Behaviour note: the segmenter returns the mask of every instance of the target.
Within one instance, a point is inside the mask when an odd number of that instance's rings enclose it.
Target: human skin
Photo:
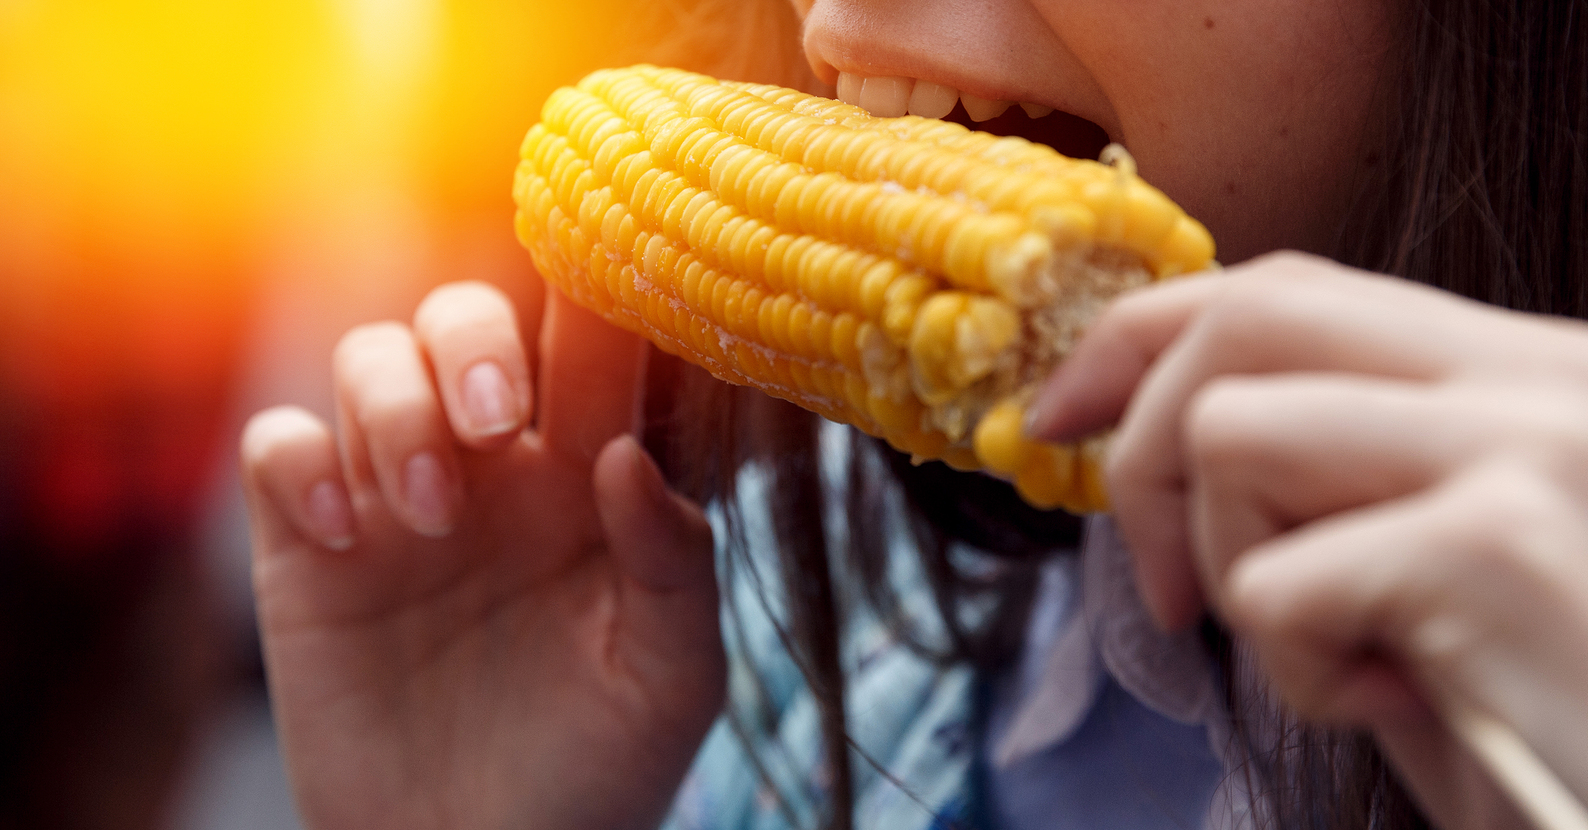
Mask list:
[[[1571,789],[1588,794],[1588,653],[1588,324],[1496,309],[1413,284],[1348,269],[1326,260],[1287,253],[1125,297],[1103,314],[1043,391],[1035,409],[1035,434],[1063,441],[1118,423],[1106,473],[1117,523],[1132,550],[1147,603],[1164,627],[1184,627],[1209,609],[1251,645],[1284,701],[1314,721],[1368,728],[1429,814],[1444,828],[1525,826],[1444,722],[1457,705],[1490,713],[1514,727]]]
[[[808,60],[821,81],[836,83],[838,73],[922,79],[986,98],[1044,104],[1092,121],[1133,154],[1141,174],[1210,228],[1226,263],[1282,248],[1322,251],[1329,247],[1360,178],[1371,173],[1381,119],[1380,86],[1399,31],[1401,9],[1389,0],[1225,0],[1197,3],[1155,0],[796,0],[805,17],[804,42]]]
[[[255,543],[255,581],[273,697],[298,800],[309,827],[512,826],[640,827],[656,823],[721,701],[724,679],[708,533],[697,509],[668,492],[632,439],[642,361],[639,342],[554,297],[521,325],[504,297],[482,285],[444,287],[424,302],[411,325],[388,323],[354,330],[337,350],[337,430],[301,410],[277,409],[255,416],[242,443]],[[1278,247],[1322,248],[1341,218],[1350,184],[1367,169],[1391,12],[1380,3],[1235,0],[1198,7],[1167,0],[1061,2],[826,0],[804,7],[810,64],[830,83],[838,70],[929,78],[978,94],[1053,105],[1098,123],[1133,152],[1143,173],[1212,227],[1227,263]],[[1149,587],[1202,573],[1185,547],[1143,561]],[[1195,613],[1196,592],[1180,606],[1160,605],[1160,613]],[[1214,602],[1246,631],[1246,616]]]
[[[1580,644],[1588,630],[1588,563],[1584,514],[1588,495],[1572,465],[1588,445],[1581,364],[1560,357],[1585,350],[1562,325],[1478,308],[1429,291],[1346,275],[1332,262],[1290,255],[1253,261],[1226,277],[1144,291],[1104,316],[1049,390],[1038,434],[1071,439],[1124,417],[1109,466],[1116,521],[1132,546],[1149,603],[1166,626],[1185,626],[1209,609],[1255,645],[1286,701],[1313,719],[1371,728],[1426,807],[1447,826],[1513,826],[1518,820],[1433,711],[1452,694],[1513,721],[1585,793],[1588,770],[1570,751],[1588,737],[1588,673]],[[1132,153],[1142,174],[1209,226],[1227,263],[1281,248],[1326,250],[1378,146],[1383,86],[1402,16],[1398,5],[1378,0],[1190,3],[1098,0],[821,0],[803,5],[806,52],[819,79],[836,84],[839,74],[920,79],[985,98],[1045,104],[1091,120]],[[1422,386],[1395,390],[1422,401],[1393,417],[1369,417],[1384,375],[1399,382],[1418,360]],[[1380,510],[1382,525],[1319,522],[1349,510]],[[1317,522],[1353,542],[1294,531]],[[1417,510],[1379,504],[1418,495]],[[1579,725],[1563,733],[1548,726],[1556,715]],[[1261,384],[1244,376],[1254,370],[1276,375]],[[1305,371],[1346,373],[1319,380]]]
[[[645,351],[642,342],[555,296],[522,333],[507,297],[483,283],[459,283],[436,290],[419,307],[413,325],[376,323],[348,332],[335,353],[338,433],[305,410],[281,406],[253,417],[242,439],[242,464],[252,523],[255,592],[276,721],[302,819],[311,828],[653,827],[663,814],[695,748],[721,705],[725,680],[709,529],[698,509],[669,491],[632,436]]]

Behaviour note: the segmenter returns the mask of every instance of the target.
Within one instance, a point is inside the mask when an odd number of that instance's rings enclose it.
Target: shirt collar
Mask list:
[[[1130,555],[1108,516],[1091,518],[1078,562],[1062,556],[1044,567],[1017,676],[1013,709],[1002,734],[995,737],[991,762],[1001,769],[1068,739],[1085,720],[1101,689],[1105,671],[1142,704],[1172,720],[1187,724],[1205,724],[1222,733],[1223,712],[1212,658],[1194,631],[1166,633],[1155,626],[1137,591]]]

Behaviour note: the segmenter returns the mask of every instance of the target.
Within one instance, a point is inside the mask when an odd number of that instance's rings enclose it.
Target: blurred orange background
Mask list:
[[[33,496],[68,548],[86,551],[122,521],[115,504],[170,510],[194,471],[184,459],[203,424],[192,420],[234,373],[254,303],[285,270],[313,268],[322,315],[361,299],[360,276],[391,282],[377,288],[392,298],[422,283],[502,265],[482,258],[513,255],[509,187],[517,143],[547,93],[626,47],[612,25],[632,3],[588,0],[579,3],[425,0],[14,0],[0,5],[0,385],[12,406],[52,416],[43,429],[62,453]],[[97,446],[94,436],[54,433],[96,429],[106,406],[159,409],[161,424],[123,423],[120,427],[172,433],[138,450]],[[401,264],[382,276],[336,273],[338,266],[368,271],[371,257]],[[135,479],[100,454],[134,452]]]
[[[246,621],[246,551],[230,460],[242,416],[261,405],[291,401],[329,410],[329,352],[340,331],[366,320],[406,316],[425,289],[444,280],[481,277],[528,298],[529,265],[513,238],[510,189],[518,144],[549,92],[594,68],[640,57],[689,14],[690,2],[479,0],[0,0],[0,827],[164,827],[209,713],[239,681],[239,619]],[[204,535],[205,514],[218,512],[226,532]]]

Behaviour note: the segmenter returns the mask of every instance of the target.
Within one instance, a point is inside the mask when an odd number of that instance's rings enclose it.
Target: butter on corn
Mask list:
[[[918,117],[880,119],[849,105],[772,86],[725,82],[677,70],[639,66],[598,72],[553,94],[525,139],[515,181],[518,234],[544,278],[577,302],[727,381],[751,386],[882,438],[904,452],[1006,477],[1031,504],[1086,512],[1108,509],[1099,473],[1100,440],[1067,447],[1031,442],[1022,433],[1024,410],[1040,385],[1103,303],[1125,289],[1210,265],[1214,246],[1205,228],[1136,176],[1127,155],[1116,165],[1065,158],[1047,147]]]

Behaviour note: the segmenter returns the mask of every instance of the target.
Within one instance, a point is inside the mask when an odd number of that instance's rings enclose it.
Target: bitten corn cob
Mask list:
[[[1127,156],[1116,166],[1068,159],[1041,145],[920,118],[877,119],[852,106],[771,86],[723,82],[682,71],[641,66],[600,71],[552,95],[523,145],[515,185],[518,233],[543,276],[571,298],[730,382],[749,385],[885,439],[903,451],[1008,478],[1032,504],[1083,512],[1107,509],[1098,469],[1101,443],[1061,446],[1033,443],[1022,436],[1023,413],[1037,386],[1074,343],[1082,326],[1110,296],[1153,279],[1201,269],[1210,264],[1214,245],[1204,228],[1136,176]]]

